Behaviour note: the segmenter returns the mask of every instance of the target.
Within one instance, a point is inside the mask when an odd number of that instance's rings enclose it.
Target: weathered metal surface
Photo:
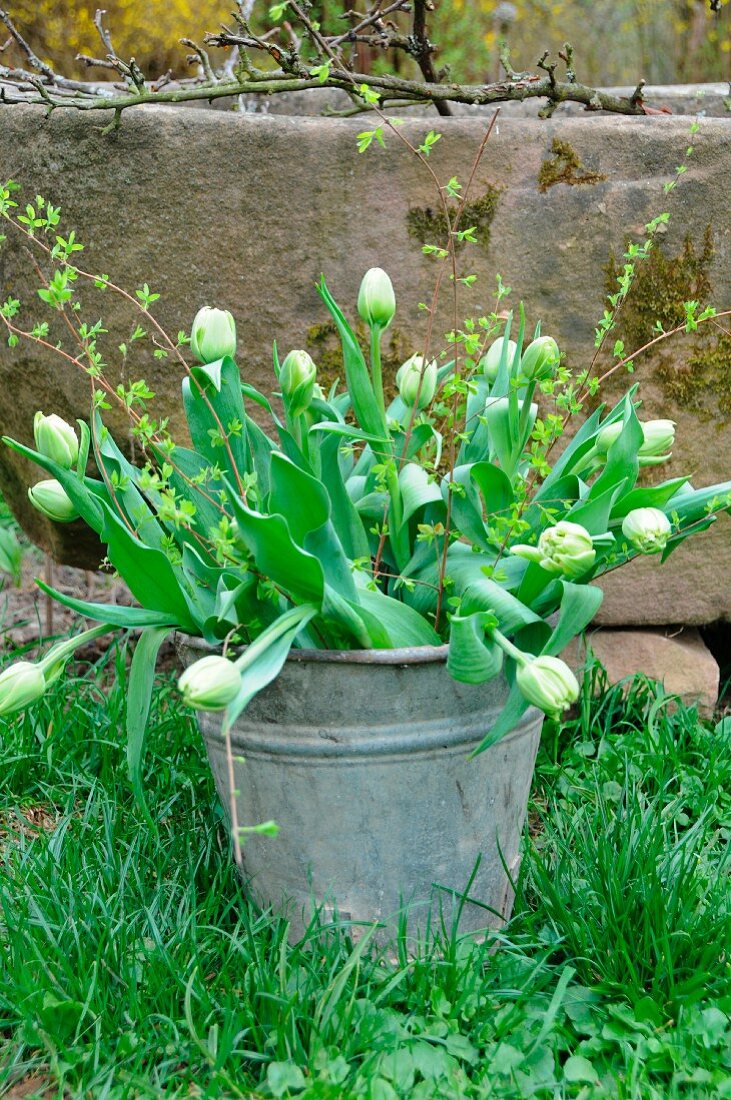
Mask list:
[[[427,650],[421,662],[416,651],[370,651],[366,654],[294,655],[275,682],[257,696],[237,722],[232,741],[235,766],[238,824],[253,824],[273,817],[281,827],[277,838],[251,837],[243,848],[244,869],[256,898],[289,912],[294,936],[302,932],[313,902],[356,922],[383,922],[393,931],[402,905],[408,906],[411,932],[424,928],[429,912],[434,919],[441,910],[449,923],[476,868],[459,927],[465,932],[499,925],[512,909],[513,893],[505,867],[518,874],[521,837],[543,715],[531,709],[516,729],[502,741],[471,761],[468,757],[497,717],[508,690],[502,678],[477,686],[456,683],[445,670],[446,649]],[[229,805],[226,753],[218,715],[199,716],[222,805]]]

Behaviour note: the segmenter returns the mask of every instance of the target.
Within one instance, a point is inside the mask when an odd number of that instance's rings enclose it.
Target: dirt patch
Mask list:
[[[82,622],[88,625],[77,613],[63,606],[43,593],[34,582],[38,577],[65,595],[88,601],[129,605],[132,601],[129,591],[122,581],[107,574],[82,570],[54,563],[37,547],[25,546],[23,556],[20,583],[16,586],[5,576],[0,581],[0,653],[31,648],[48,640],[78,629]]]

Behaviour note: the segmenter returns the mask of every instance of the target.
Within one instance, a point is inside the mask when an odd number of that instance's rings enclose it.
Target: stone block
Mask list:
[[[638,672],[663,683],[668,692],[679,697],[687,704],[697,703],[701,714],[707,717],[712,715],[719,696],[719,666],[696,629],[688,628],[676,630],[653,629],[635,630],[601,629],[590,631],[582,638],[575,639],[562,655],[575,670],[582,667],[589,647],[605,668],[610,682],[614,684]]]

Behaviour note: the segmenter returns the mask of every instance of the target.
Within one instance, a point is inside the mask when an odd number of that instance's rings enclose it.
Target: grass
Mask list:
[[[663,1100],[731,1097],[731,926],[728,852],[731,829],[731,723],[703,724],[692,709],[672,709],[658,687],[638,678],[625,699],[619,689],[602,690],[594,701],[588,681],[577,718],[560,727],[546,727],[536,779],[531,831],[514,919],[505,931],[480,946],[444,932],[412,959],[398,942],[390,953],[351,941],[347,927],[313,923],[301,943],[289,946],[284,921],[252,908],[234,872],[197,730],[178,705],[170,681],[160,682],[152,715],[147,787],[155,828],[152,832],[132,800],[125,776],[122,737],[124,661],[114,651],[83,676],[58,685],[36,710],[0,728],[0,1096],[87,1097],[296,1097],[300,1100],[561,1097]]]

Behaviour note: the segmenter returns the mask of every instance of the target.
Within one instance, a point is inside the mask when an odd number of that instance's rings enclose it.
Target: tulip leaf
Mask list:
[[[386,447],[390,446],[391,441],[389,437],[380,437],[369,433],[347,423],[331,422],[318,422],[309,429],[309,433],[323,433],[339,435],[347,438],[379,445]]]
[[[506,473],[496,465],[485,461],[479,461],[472,464],[469,468],[470,477],[477,487],[481,495],[487,516],[506,513],[514,501],[514,492],[512,484]]]
[[[293,539],[287,521],[280,515],[265,515],[251,509],[237,496],[233,487],[228,486],[231,504],[236,518],[240,537],[253,557],[259,572],[290,595],[293,601],[300,604],[315,603],[321,607],[324,594],[324,575],[322,565],[315,556],[304,551]]]
[[[53,588],[37,577],[35,583],[44,592],[61,604],[92,620],[129,629],[141,628],[151,626],[167,626],[172,627],[180,625],[174,617],[163,612],[151,610],[143,607],[132,607],[123,605],[103,604],[81,600],[70,596]]]
[[[490,612],[479,611],[466,615],[455,615],[451,617],[447,670],[454,679],[463,683],[478,684],[489,680],[499,673],[502,667],[503,653],[499,646],[485,634],[486,628],[491,625],[496,625],[495,617]]]
[[[352,330],[340,309],[332,297],[323,276],[317,286],[317,290],[335,322],[341,341],[347,386],[356,418],[364,431],[379,438],[389,438],[385,416],[379,406],[364,355]]]
[[[570,508],[564,519],[581,525],[592,535],[604,534],[608,530],[610,517],[614,503],[621,495],[625,482],[619,481],[597,496],[591,495],[586,500],[580,500]]]
[[[322,463],[321,480],[329,496],[333,522],[345,553],[352,560],[359,558],[368,558],[370,554],[368,539],[358,512],[344,481],[339,459],[340,441],[337,436],[331,435],[322,441],[320,450]]]
[[[479,375],[472,380],[471,391],[468,395],[467,400],[465,419],[465,432],[468,437],[461,445],[457,463],[467,465],[484,460],[488,454],[489,442],[487,425],[484,412],[490,391],[490,381],[485,375]]]
[[[648,507],[654,507],[662,509],[688,481],[688,477],[680,477],[655,486],[636,488],[620,497],[613,506],[611,512],[611,521],[618,521],[622,519],[631,511],[637,508]]]
[[[356,610],[367,624],[372,621],[380,625],[387,637],[385,644],[376,648],[396,648],[422,646],[438,646],[442,644],[440,636],[423,616],[408,605],[377,590],[365,588],[358,591],[358,603]]]
[[[168,479],[171,488],[182,497],[193,502],[196,510],[191,522],[193,528],[208,539],[225,513],[223,506],[217,501],[224,487],[222,481],[212,476],[213,468],[206,459],[193,450],[177,445],[169,456],[155,450],[159,461],[164,461],[173,467]]]
[[[150,708],[156,661],[160,647],[172,630],[169,626],[149,626],[143,630],[136,644],[131,664],[127,688],[127,702],[126,721],[128,773],[135,797],[153,828],[152,821],[146,807],[142,786],[142,761],[147,723]]]
[[[460,486],[462,490],[453,490],[451,494],[451,508],[453,521],[456,527],[470,542],[484,550],[491,550],[491,543],[488,537],[482,513],[482,503],[477,489],[470,475],[471,466],[456,466],[450,475],[445,476],[442,482],[442,493],[446,504],[449,492],[449,483],[451,479]]]
[[[555,656],[560,654],[574,637],[583,631],[593,620],[602,602],[603,594],[601,589],[592,585],[581,585],[566,581],[561,581],[563,592],[559,609],[559,619],[550,637],[543,647],[541,653]]]
[[[183,402],[188,426],[194,449],[214,466],[222,467],[236,485],[248,470],[245,434],[245,413],[238,367],[231,357],[227,356],[205,367],[194,367],[182,383]]]
[[[460,613],[467,614],[478,611],[490,612],[496,617],[497,623],[503,633],[511,635],[516,631],[530,624],[542,621],[541,617],[534,612],[519,599],[499,584],[483,574],[469,581],[461,590],[461,598]],[[450,567],[450,576],[454,582],[456,591],[460,592],[460,581],[459,570],[455,573],[454,567]]]
[[[114,515],[108,506],[104,506],[106,514],[101,537],[108,547],[108,554],[112,563],[126,582],[139,604],[146,608],[168,614],[182,629],[192,633],[198,633],[202,624],[199,609],[195,608],[193,592],[185,593],[174,567],[162,551],[144,544],[131,533],[120,519]]]
[[[438,502],[440,506],[444,506],[441,490],[435,480],[431,478],[423,467],[414,463],[406,463],[401,469],[398,476],[403,505],[403,523],[407,524],[415,512],[429,504]]]
[[[639,471],[638,451],[644,440],[643,431],[637,416],[629,393],[621,404],[623,419],[622,431],[609,448],[604,469],[590,488],[589,495],[593,500],[623,481],[628,491],[634,487]]]
[[[253,697],[277,677],[287,657],[298,634],[318,612],[318,606],[303,604],[284,613],[261,633],[236,663],[241,673],[242,682],[240,691],[224,713],[223,732],[225,735]]]
[[[496,721],[478,746],[470,755],[470,760],[494,745],[515,728],[519,720],[528,709],[529,705],[515,683],[511,688],[506,702]]]

